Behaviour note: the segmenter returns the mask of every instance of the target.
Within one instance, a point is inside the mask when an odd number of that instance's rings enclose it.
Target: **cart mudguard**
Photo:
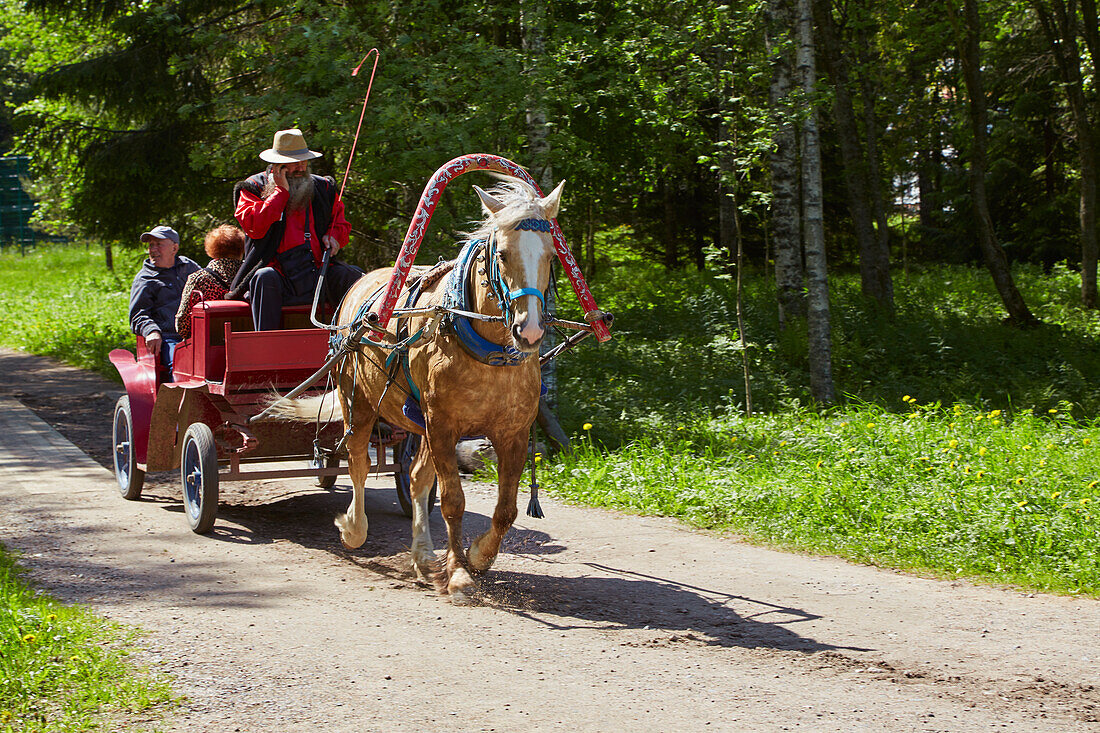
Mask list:
[[[151,416],[156,396],[158,368],[155,357],[144,348],[144,341],[138,336],[138,357],[126,349],[116,349],[110,352],[109,359],[119,372],[129,398],[133,429],[134,452],[136,462],[141,465],[146,465]]]

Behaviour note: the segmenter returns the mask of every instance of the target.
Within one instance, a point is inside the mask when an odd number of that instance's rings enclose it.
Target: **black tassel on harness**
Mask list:
[[[530,497],[526,513],[530,517],[538,519],[543,519],[545,515],[542,510],[538,498],[538,487],[536,475],[536,459],[535,446],[536,432],[535,425],[533,422],[531,430],[531,438],[529,450],[529,457],[531,481],[530,486]]]

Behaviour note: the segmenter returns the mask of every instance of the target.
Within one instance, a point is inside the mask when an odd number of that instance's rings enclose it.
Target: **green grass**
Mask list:
[[[556,496],[589,504],[681,518],[697,526],[734,531],[755,541],[791,549],[830,554],[882,566],[929,571],[937,575],[969,577],[1048,591],[1100,595],[1100,423],[1078,422],[1059,411],[1042,416],[979,411],[967,406],[918,406],[911,397],[900,414],[865,404],[819,412],[804,409],[750,418],[733,415],[674,426],[662,442],[645,437],[609,452],[599,448],[600,425],[593,425],[577,439],[575,449],[548,462],[542,473],[544,485]]]
[[[158,675],[137,666],[129,660],[130,637],[123,629],[79,608],[66,606],[35,590],[21,579],[22,571],[8,552],[0,544],[0,732],[29,732],[117,730],[124,726],[130,728],[159,719],[172,700],[168,684]]]
[[[53,245],[39,247],[24,257],[15,252],[0,253],[0,345],[49,356],[118,380],[117,373],[106,357],[113,348],[134,348],[135,339],[128,326],[129,285],[140,265],[142,252],[137,250],[116,252],[115,272],[105,269],[103,249]]]

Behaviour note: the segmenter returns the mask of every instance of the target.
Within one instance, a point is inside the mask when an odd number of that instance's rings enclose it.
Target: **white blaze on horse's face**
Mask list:
[[[500,227],[497,231],[497,251],[503,284],[509,292],[532,289],[544,294],[548,287],[552,258],[555,253],[552,235],[545,231],[517,230],[512,227]],[[545,331],[543,304],[539,297],[533,294],[522,294],[511,301],[511,333],[514,347],[521,352],[532,353],[537,352]],[[548,221],[556,217],[564,184],[562,181],[551,194],[536,202]],[[475,186],[476,191],[486,209],[494,218],[505,207],[502,202]]]

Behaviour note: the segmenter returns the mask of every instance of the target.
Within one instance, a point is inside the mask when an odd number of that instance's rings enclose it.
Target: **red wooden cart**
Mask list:
[[[318,486],[331,489],[338,475],[346,475],[335,449],[343,435],[343,423],[248,422],[259,412],[274,390],[284,392],[306,381],[327,359],[329,332],[312,325],[308,306],[286,307],[283,330],[254,332],[249,305],[240,301],[212,301],[196,303],[192,316],[192,336],[177,346],[174,358],[174,381],[163,382],[157,355],[150,353],[138,335],[136,354],[122,348],[112,351],[109,358],[121,375],[127,392],[116,404],[113,421],[114,468],[121,496],[134,501],[140,497],[146,472],[180,469],[183,499],[190,527],[197,533],[209,532],[216,518],[220,482],[283,477],[316,477]],[[408,471],[421,438],[381,423],[373,428],[374,471],[394,473],[401,508],[411,517]],[[297,467],[246,469],[250,464],[293,461]]]

